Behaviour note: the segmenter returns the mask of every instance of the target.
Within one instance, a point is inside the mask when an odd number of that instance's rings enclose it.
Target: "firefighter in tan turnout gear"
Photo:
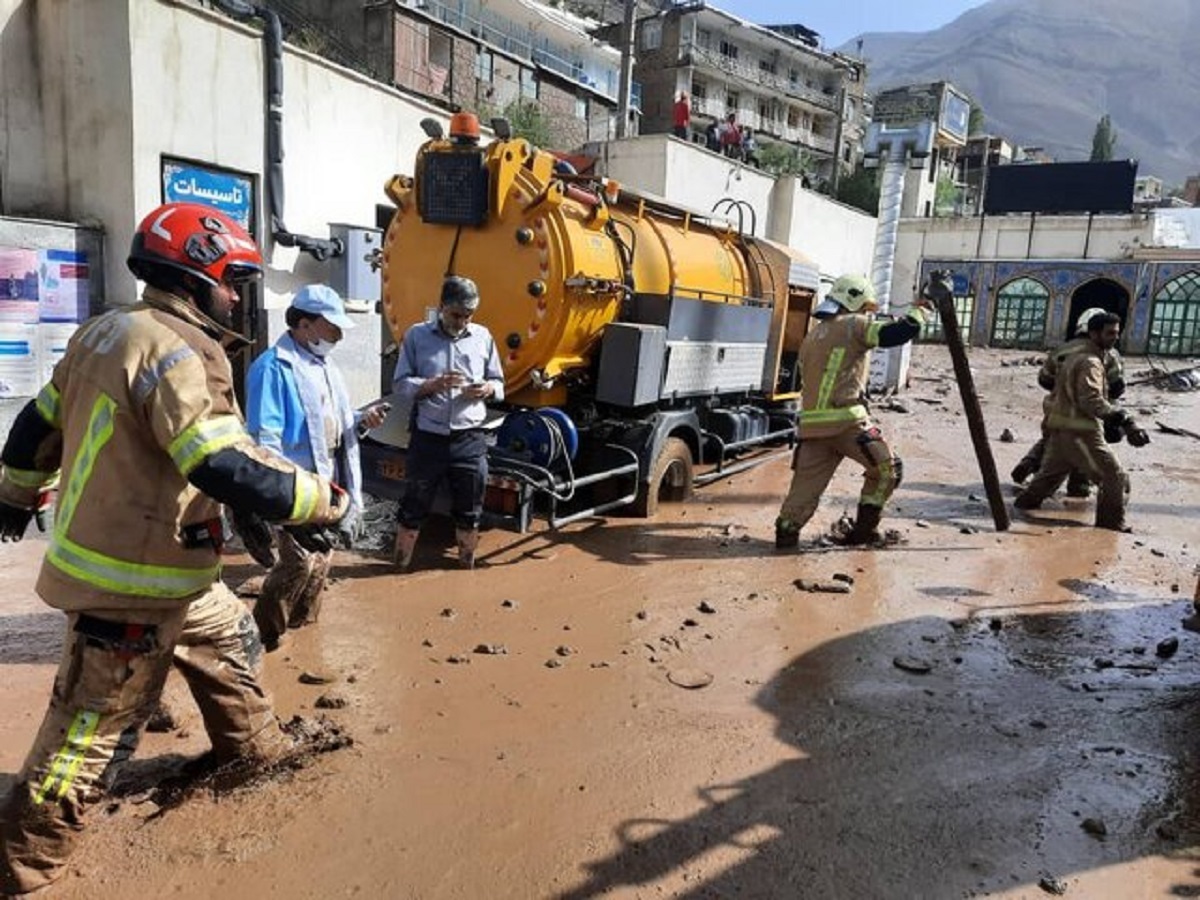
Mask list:
[[[256,244],[240,226],[215,210],[197,204],[168,204],[152,212],[137,229],[127,265],[147,285],[141,303],[105,313],[81,326],[40,395],[19,413],[0,457],[0,538],[20,541],[43,497],[59,478],[57,513],[36,589],[47,604],[67,613],[67,637],[48,712],[6,804],[0,834],[0,894],[20,894],[45,886],[61,874],[82,829],[85,812],[111,784],[117,766],[132,755],[147,717],[155,708],[172,664],[183,675],[200,709],[216,763],[275,761],[291,747],[256,676],[263,652],[247,607],[220,581],[221,502],[248,516],[293,525],[300,534],[339,521],[348,505],[342,489],[256,446],[243,427],[222,342],[238,337],[229,330],[239,282],[261,276],[262,260]]]
[[[883,507],[900,482],[902,473],[901,461],[893,455],[878,427],[872,424],[862,398],[867,379],[870,350],[903,345],[916,337],[924,323],[928,301],[919,297],[903,318],[890,322],[876,321],[871,314],[877,307],[874,287],[863,275],[844,275],[834,283],[826,299],[813,311],[817,322],[803,342],[800,352],[802,371],[802,405],[799,430],[799,442],[791,485],[776,521],[776,549],[797,548],[800,531],[817,510],[820,498],[843,459],[851,458],[866,470],[854,525],[841,541],[849,545],[867,544],[876,541]]]
[[[1099,485],[1095,523],[1096,527],[1127,532],[1126,509],[1130,485],[1128,476],[1108,444],[1124,437],[1134,447],[1146,446],[1150,440],[1146,432],[1135,424],[1129,413],[1111,403],[1108,371],[1108,356],[1120,337],[1120,318],[1114,313],[1100,312],[1091,317],[1087,325],[1088,343],[1085,349],[1065,359],[1059,371],[1044,421],[1047,441],[1039,470],[1024,490],[1015,498],[1014,505],[1021,510],[1037,509],[1063,482],[1073,470],[1078,470]]]

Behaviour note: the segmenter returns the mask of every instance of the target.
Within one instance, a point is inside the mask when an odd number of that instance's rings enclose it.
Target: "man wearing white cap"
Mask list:
[[[338,526],[346,547],[352,544],[361,529],[362,496],[358,428],[377,428],[387,413],[382,403],[357,412],[352,406],[342,375],[328,355],[354,323],[347,315],[341,297],[327,285],[313,284],[298,290],[284,316],[288,330],[273,347],[253,361],[247,383],[247,428],[258,443],[312,472],[317,472],[345,487],[353,506]],[[332,555],[332,548],[303,546],[289,533],[277,528],[278,559],[268,573],[254,613],[266,650],[276,649],[286,629],[316,621]]]

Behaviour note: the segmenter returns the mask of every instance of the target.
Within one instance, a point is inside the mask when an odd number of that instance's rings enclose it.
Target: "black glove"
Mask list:
[[[230,509],[230,515],[232,527],[240,537],[247,551],[253,559],[265,568],[271,569],[278,561],[274,551],[274,542],[271,529],[267,522],[253,513]]]
[[[1124,438],[1124,430],[1119,424],[1111,423],[1106,420],[1103,424],[1103,428],[1104,438],[1107,443],[1112,444],[1121,442]]]
[[[306,526],[285,526],[285,530],[293,537],[298,545],[307,552],[325,554],[333,550],[333,539],[328,529],[324,526],[304,525]]]
[[[1132,420],[1128,412],[1122,409],[1115,409],[1103,417],[1102,421],[1107,426],[1120,429],[1125,427],[1127,423],[1131,423]]]
[[[1150,438],[1147,432],[1138,426],[1133,421],[1128,421],[1123,428],[1125,436],[1132,447],[1138,448],[1146,446],[1150,443]]]
[[[22,540],[31,520],[36,520],[39,531],[46,532],[46,513],[50,506],[51,500],[51,493],[47,491],[39,495],[34,507],[26,509],[0,501],[0,542],[18,542]]]

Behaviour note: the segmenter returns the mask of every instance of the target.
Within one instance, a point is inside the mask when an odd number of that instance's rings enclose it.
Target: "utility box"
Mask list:
[[[341,295],[350,308],[373,309],[381,297],[381,278],[378,266],[378,255],[381,250],[383,234],[380,229],[330,223],[330,236],[343,242],[344,252],[330,261],[329,285]]]
[[[613,323],[606,326],[602,339],[596,397],[598,401],[620,407],[631,408],[657,402],[660,398],[665,365],[667,329],[661,326],[626,323]]]

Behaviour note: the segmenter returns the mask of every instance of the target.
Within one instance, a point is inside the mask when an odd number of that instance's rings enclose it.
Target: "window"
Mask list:
[[[730,59],[738,59],[738,46],[725,40],[721,40],[719,46],[719,52]]]
[[[653,50],[661,48],[662,38],[662,21],[659,19],[645,19],[641,24],[641,29],[639,37],[639,47],[643,50]]]
[[[771,60],[760,59],[758,65],[760,73],[772,75],[776,74],[776,66]]]
[[[975,299],[973,291],[968,287],[968,293],[964,295],[955,294],[953,299],[956,320],[963,340],[969,344],[971,324],[974,313]],[[926,322],[921,333],[921,339],[933,342],[945,343],[945,336],[941,323],[940,316],[932,314]]]
[[[727,94],[727,99],[726,104],[728,112],[737,112],[740,106],[740,96],[737,92],[729,91]]]
[[[493,79],[493,68],[494,62],[492,53],[488,51],[480,49],[477,53],[476,60],[476,69],[475,74],[477,79],[486,83],[492,83]]]
[[[1035,279],[1023,277],[1010,282],[1001,288],[998,295],[992,334],[991,346],[999,348],[1028,349],[1040,349],[1044,347],[1049,293],[1044,285]]]
[[[708,30],[700,29],[697,32],[696,41],[699,46],[706,49],[711,48],[712,44],[712,35]]]
[[[789,128],[795,128],[799,127],[800,119],[800,114],[798,108],[789,106],[787,109],[787,124]]]
[[[575,101],[575,118],[585,121],[588,117],[588,100],[586,96],[576,96]]]
[[[519,73],[519,88],[520,96],[524,99],[536,99],[538,95],[538,88],[535,70],[522,68]]]
[[[792,86],[794,86],[798,83],[800,78],[800,72],[796,69],[790,69],[788,75],[789,81]]]
[[[758,115],[761,123],[772,119],[770,102],[765,100],[760,100],[758,103]]]
[[[1200,354],[1200,273],[1189,272],[1170,281],[1155,295],[1152,310],[1150,334],[1147,349],[1150,353],[1175,356],[1192,356]]]
[[[691,92],[692,99],[698,101],[704,101],[707,97],[707,85],[703,82],[696,81],[692,83]]]

